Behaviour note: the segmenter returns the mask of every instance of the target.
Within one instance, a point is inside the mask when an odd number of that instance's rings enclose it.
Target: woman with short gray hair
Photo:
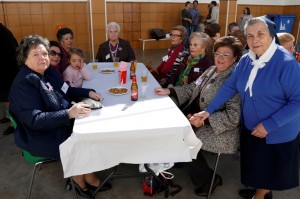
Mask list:
[[[111,22],[107,24],[106,30],[108,37],[108,41],[106,41],[99,46],[98,52],[96,56],[96,60],[97,58],[99,62],[112,62],[116,60],[121,61],[129,62],[133,60],[135,60],[135,54],[130,44],[127,40],[119,38],[120,29],[120,25],[115,22]]]

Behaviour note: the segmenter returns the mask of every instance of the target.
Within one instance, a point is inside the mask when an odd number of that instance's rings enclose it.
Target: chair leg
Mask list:
[[[32,175],[29,189],[27,197],[27,199],[30,199],[32,188],[32,187],[34,180],[35,175],[37,167],[41,167],[39,166],[44,162],[37,162],[34,166],[33,172]]]
[[[77,193],[75,189],[74,183],[72,177],[69,178],[72,186],[72,188],[74,191],[74,192],[76,199],[78,199],[78,197]]]
[[[42,164],[52,163],[50,162],[55,162],[58,160],[53,160],[49,159],[51,160],[46,160],[35,163],[32,175],[29,189],[27,197],[27,199],[30,199],[31,195],[32,188],[34,180],[35,174],[38,167],[40,171],[41,167]]]
[[[214,168],[214,170],[211,183],[210,186],[209,192],[208,195],[208,199],[210,199],[213,186],[214,182],[215,176],[217,169],[218,164],[220,155],[222,154],[220,153],[218,153],[217,156]]]

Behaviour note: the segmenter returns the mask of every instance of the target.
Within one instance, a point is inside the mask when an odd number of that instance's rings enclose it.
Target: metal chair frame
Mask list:
[[[27,199],[30,199],[33,185],[36,171],[38,167],[38,171],[39,169],[40,171],[42,164],[46,164],[58,161],[59,160],[45,160],[43,161],[42,161],[35,163],[32,174],[29,188],[28,192]]]
[[[219,160],[219,158],[221,154],[222,153],[217,153],[217,157],[215,162],[213,176],[212,177],[212,181],[211,182],[209,191],[208,196],[207,198],[210,199],[212,191],[213,186],[216,173]]]

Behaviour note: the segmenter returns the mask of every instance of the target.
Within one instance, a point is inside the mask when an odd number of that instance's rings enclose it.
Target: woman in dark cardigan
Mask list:
[[[72,131],[72,126],[74,118],[90,116],[91,111],[90,106],[82,103],[77,103],[72,106],[67,97],[68,85],[60,83],[61,78],[58,72],[53,68],[49,68],[50,61],[49,58],[49,41],[37,35],[31,35],[26,37],[22,40],[18,49],[18,63],[22,66],[13,83],[9,94],[10,112],[15,118],[17,122],[17,127],[14,134],[16,145],[22,149],[27,151],[35,156],[44,157],[54,159],[60,159],[59,150],[59,145],[68,138]],[[84,197],[90,197],[100,184],[100,180],[92,173],[81,175],[73,176],[75,188],[78,194]],[[111,184],[105,184],[102,190],[106,190],[111,189]],[[96,100],[100,100],[102,95],[96,94]]]

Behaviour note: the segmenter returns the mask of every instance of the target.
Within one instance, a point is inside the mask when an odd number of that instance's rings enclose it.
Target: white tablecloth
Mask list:
[[[117,67],[115,73],[109,74],[103,74],[99,71],[104,68],[113,68],[112,63],[98,63],[98,70],[92,70],[91,64],[86,65],[91,71],[93,78],[89,81],[85,81],[83,87],[94,89],[104,97],[103,104],[103,108],[99,110],[93,110],[91,116],[81,119],[76,119],[74,124],[73,133],[65,142],[60,145],[60,154],[64,173],[64,177],[68,177],[103,170],[112,167],[121,163],[131,163],[135,164],[146,163],[187,162],[196,156],[202,145],[201,141],[196,137],[189,122],[173,102],[168,96],[156,96],[153,91],[155,87],[160,86],[150,73],[148,76],[148,88],[147,97],[134,102],[130,99],[130,89],[131,81],[129,78],[129,62],[127,73],[127,84],[123,85],[119,85]],[[107,89],[114,86],[126,86],[129,90],[127,94],[120,96],[114,96],[107,93]],[[142,63],[138,63],[136,76],[138,85],[142,85],[140,76],[141,72],[145,67]],[[126,103],[131,105],[124,112],[122,110]]]

